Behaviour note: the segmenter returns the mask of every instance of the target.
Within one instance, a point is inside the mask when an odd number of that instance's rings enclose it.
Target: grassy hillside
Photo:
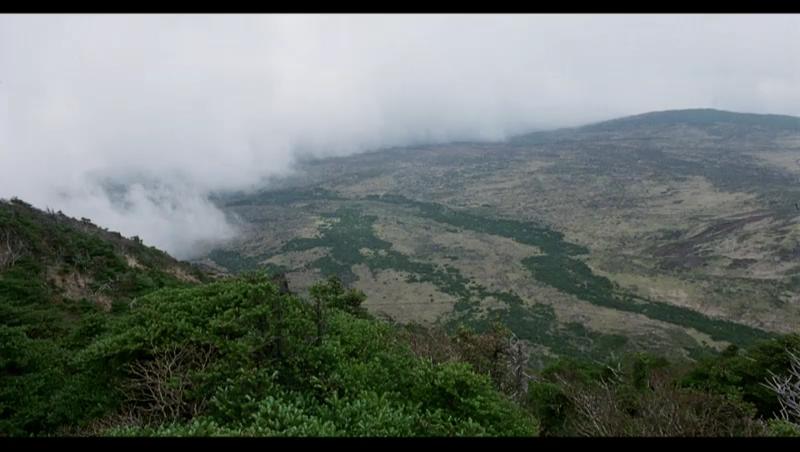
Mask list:
[[[304,162],[299,173],[271,190],[218,198],[219,205],[249,223],[249,233],[210,255],[219,265],[236,270],[277,269],[287,272],[291,285],[301,292],[319,278],[334,274],[368,293],[367,309],[403,323],[450,325],[466,322],[479,327],[499,318],[513,322],[515,333],[530,340],[543,364],[560,356],[598,356],[637,350],[695,359],[734,344],[745,347],[771,335],[795,332],[800,318],[800,215],[795,204],[800,197],[800,132],[798,118],[697,109],[649,113],[582,127],[533,134],[498,143],[457,143],[403,148]]]
[[[630,339],[624,334],[602,331],[575,321],[560,321],[551,302],[518,294],[515,286],[489,286],[465,273],[461,265],[463,252],[445,249],[449,254],[440,260],[435,254],[408,255],[397,243],[376,235],[376,224],[382,216],[403,223],[402,229],[409,229],[408,221],[424,221],[426,225],[437,224],[456,237],[466,232],[507,239],[513,244],[530,246],[535,254],[522,254],[519,263],[523,279],[606,309],[637,314],[674,330],[691,329],[714,340],[745,347],[770,336],[768,332],[720,319],[711,318],[693,310],[637,296],[593,271],[581,258],[589,252],[587,248],[565,240],[563,235],[542,224],[499,218],[433,203],[412,200],[400,195],[369,195],[362,199],[347,199],[340,196],[324,199],[319,192],[305,197],[298,191],[291,202],[311,204],[285,205],[286,195],[280,191],[273,201],[266,193],[256,196],[250,201],[262,205],[276,205],[296,211],[316,211],[314,206],[337,209],[320,213],[321,225],[314,237],[294,237],[269,252],[256,256],[246,256],[231,250],[217,250],[209,256],[214,261],[233,270],[266,269],[277,264],[291,275],[305,270],[294,267],[283,256],[314,253],[315,259],[303,261],[303,268],[313,268],[322,277],[335,276],[350,284],[358,285],[363,278],[354,270],[365,266],[374,276],[390,272],[403,276],[404,285],[430,284],[436,289],[428,304],[411,301],[396,306],[421,313],[428,308],[442,304],[436,293],[454,300],[451,314],[439,317],[438,322],[453,327],[463,324],[482,330],[493,321],[502,321],[519,337],[545,349],[550,355],[542,364],[559,356],[604,358],[610,354],[636,350],[664,351],[664,343],[649,346]],[[672,337],[666,340],[673,352],[683,350],[693,359],[714,350],[694,339]],[[241,208],[249,206],[245,197],[234,202]],[[384,302],[367,303],[367,307],[387,306]],[[370,289],[371,295],[381,295],[379,286],[377,291]],[[418,246],[422,244],[419,236],[414,235]],[[486,300],[493,300],[493,306],[486,306]]]

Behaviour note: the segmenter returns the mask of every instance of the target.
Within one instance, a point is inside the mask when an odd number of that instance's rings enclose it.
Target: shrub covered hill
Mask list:
[[[314,283],[305,299],[289,291],[281,277],[252,273],[231,277],[182,263],[160,251],[94,225],[87,219],[75,220],[58,213],[42,212],[19,200],[0,201],[0,436],[537,436],[692,436],[799,435],[796,404],[797,375],[792,376],[792,350],[800,349],[800,336],[788,335],[763,341],[745,350],[729,347],[722,354],[695,362],[670,362],[659,356],[636,354],[599,362],[563,359],[534,374],[527,364],[531,352],[499,323],[479,334],[464,327],[448,330],[390,323],[370,316],[362,306],[366,296],[333,278]]]

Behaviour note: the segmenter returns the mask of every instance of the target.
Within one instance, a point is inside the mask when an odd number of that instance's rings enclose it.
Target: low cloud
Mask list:
[[[288,173],[297,154],[338,155],[412,143],[458,140],[496,140],[534,129],[573,125],[652,110],[704,107],[768,113],[800,114],[800,17],[760,15],[665,16],[557,15],[528,16],[480,15],[439,16],[305,15],[24,16],[0,16],[0,197],[18,196],[37,205],[91,218],[98,224],[141,238],[182,258],[197,255],[198,244],[233,238],[237,229],[207,198],[209,193],[257,186],[270,176]]]

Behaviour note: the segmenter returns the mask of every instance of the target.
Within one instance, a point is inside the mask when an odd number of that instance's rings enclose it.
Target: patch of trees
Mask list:
[[[623,311],[639,313],[653,319],[668,322],[684,327],[689,327],[708,334],[716,340],[728,341],[743,346],[751,345],[758,341],[772,337],[770,333],[744,325],[724,320],[711,318],[691,309],[633,297],[618,288],[607,278],[594,274],[586,264],[575,258],[560,254],[548,254],[525,258],[522,262],[536,279],[562,291],[594,304]]]
[[[660,357],[647,354],[630,355],[618,361],[588,363],[565,359],[549,367],[530,386],[527,403],[540,421],[542,435],[549,436],[800,436],[800,425],[787,408],[791,397],[797,397],[794,349],[800,340],[798,334],[766,341],[745,352],[731,346],[721,357],[708,358],[699,364],[671,363]],[[771,370],[775,369],[774,379],[768,380]]]
[[[528,362],[536,354],[503,324],[495,323],[481,332],[464,327],[454,331],[400,326],[373,319],[362,307],[365,295],[332,278],[314,285],[307,300],[282,290],[267,276],[249,274],[208,284],[158,290],[138,298],[127,311],[115,314],[85,308],[77,322],[46,336],[37,336],[28,325],[14,325],[6,316],[0,330],[0,429],[5,435],[310,436],[528,436],[537,434],[563,436],[734,436],[800,434],[793,406],[797,399],[798,335],[772,339],[745,351],[732,347],[721,355],[697,363],[671,362],[653,355],[633,354],[617,360],[563,359],[535,373]]]
[[[3,330],[14,353],[6,353],[0,366],[3,412],[1,430],[9,434],[138,435],[243,435],[359,436],[532,435],[536,433],[535,419],[494,387],[491,378],[477,373],[465,362],[434,363],[416,356],[390,325],[372,319],[359,307],[365,296],[332,279],[312,287],[310,300],[283,293],[265,277],[250,275],[244,277],[190,288],[160,290],[138,299],[126,314],[107,318],[106,324],[82,332],[94,336],[85,346],[70,352],[26,337],[23,330]],[[41,353],[42,347],[58,355],[58,360]]]

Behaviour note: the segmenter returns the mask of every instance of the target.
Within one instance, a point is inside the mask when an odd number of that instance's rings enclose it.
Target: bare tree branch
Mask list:
[[[0,269],[11,267],[21,258],[25,255],[27,251],[24,243],[20,238],[16,237],[8,230],[4,230],[0,236]]]
[[[778,397],[781,408],[780,417],[785,421],[793,423],[800,428],[800,354],[791,351],[787,351],[790,358],[790,367],[786,375],[779,376],[770,371],[771,377],[763,385],[773,391]]]
[[[197,387],[192,377],[194,373],[204,371],[212,361],[215,352],[211,347],[181,346],[176,345],[157,353],[153,359],[136,361],[127,367],[131,377],[124,387],[128,405],[132,406],[135,415],[151,422],[170,422],[197,415],[206,407],[207,399],[190,399],[190,392]]]

